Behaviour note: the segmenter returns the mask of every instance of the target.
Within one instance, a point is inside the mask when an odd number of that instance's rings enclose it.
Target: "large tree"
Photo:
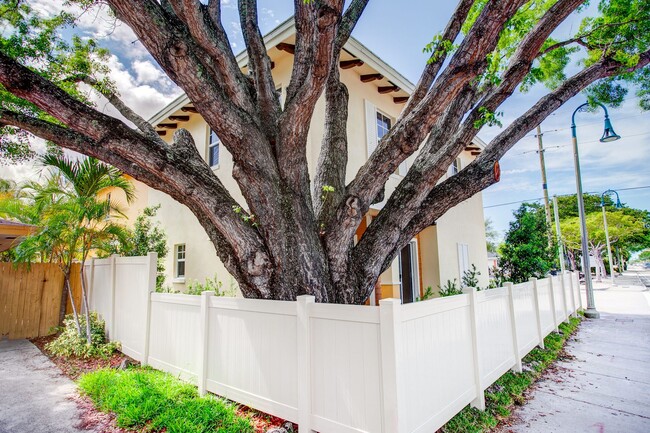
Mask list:
[[[107,162],[186,205],[206,230],[219,256],[247,298],[292,299],[301,294],[313,294],[319,302],[359,303],[367,300],[379,276],[407,242],[457,204],[497,181],[495,165],[508,149],[557,108],[588,86],[603,100],[620,103],[626,81],[638,84],[642,103],[648,105],[648,64],[650,60],[650,13],[647,0],[603,0],[596,18],[587,18],[568,40],[553,40],[550,35],[584,0],[460,0],[445,29],[426,47],[432,55],[400,116],[350,183],[345,182],[348,144],[346,134],[348,93],[339,76],[340,53],[369,0],[352,0],[344,11],[344,0],[294,0],[296,35],[293,69],[284,104],[280,103],[271,74],[271,63],[258,25],[257,0],[238,0],[241,28],[248,56],[247,74],[238,65],[222,23],[220,0],[105,0],[119,21],[127,24],[171,80],[180,87],[232,155],[234,163],[233,175],[247,203],[237,203],[205,162],[187,130],[177,130],[170,144],[160,139],[151,125],[123,104],[113,87],[102,78],[100,57],[104,54],[89,40],[77,38],[68,44],[37,36],[62,23],[30,19],[29,7],[17,0],[4,0],[0,16],[12,24],[13,32],[3,33],[0,45],[0,83],[3,91],[0,121],[12,133],[24,131]],[[551,90],[497,135],[477,159],[456,175],[439,183],[449,165],[485,124],[498,123],[495,112],[520,84],[529,87],[544,82]],[[353,240],[360,221],[383,191],[386,182],[403,160],[418,151],[414,164],[356,245]],[[323,93],[326,101],[325,129],[315,178],[309,179],[306,154],[307,138],[315,104]],[[80,82],[98,89],[130,123],[100,113],[78,92]],[[576,49],[583,53],[582,68],[568,78],[563,71]],[[93,0],[77,0],[86,8]],[[329,193],[321,199],[324,186]],[[66,15],[60,21],[74,20]]]
[[[505,235],[504,243],[499,247],[499,265],[506,279],[515,283],[527,282],[531,277],[542,278],[552,269],[556,261],[555,256],[555,248],[549,245],[549,230],[543,206],[536,203],[524,203],[513,213],[514,219],[510,224],[509,229]]]

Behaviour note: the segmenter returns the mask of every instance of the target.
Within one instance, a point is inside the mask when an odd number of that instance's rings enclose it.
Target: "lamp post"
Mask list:
[[[576,113],[580,111],[585,111],[591,105],[588,103],[583,103],[573,112],[571,125],[572,135],[577,193],[578,207],[581,226],[581,248],[583,259],[583,269],[585,276],[585,280],[587,299],[587,309],[585,312],[585,317],[590,318],[599,318],[600,314],[595,307],[593,292],[593,287],[589,262],[588,239],[584,206],[578,148],[575,120]],[[611,124],[606,107],[603,104],[596,102],[597,105],[603,108],[605,112],[604,125],[604,133],[600,140],[602,142],[609,142],[617,140],[621,138],[614,131]]]
[[[604,197],[613,193],[616,195],[616,202],[615,207],[618,209],[622,208],[619,195],[616,191],[612,190],[607,190],[601,194],[601,206],[603,214],[604,228],[606,238],[606,242],[607,250],[610,272],[611,281],[613,287],[615,284],[613,266],[609,234],[608,233],[608,229],[606,213]]]

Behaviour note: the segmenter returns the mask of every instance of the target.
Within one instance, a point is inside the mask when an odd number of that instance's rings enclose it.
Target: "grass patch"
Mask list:
[[[146,368],[131,368],[126,370],[102,369],[83,375],[79,380],[79,387],[94,403],[102,411],[115,413],[117,426],[124,428],[135,429],[146,432],[165,431],[169,433],[200,433],[207,432],[230,433],[253,433],[253,427],[248,419],[237,416],[235,408],[230,404],[213,396],[199,397],[195,386],[181,381],[166,373],[145,367]]]
[[[525,402],[523,394],[559,356],[567,339],[576,331],[582,318],[570,318],[570,323],[563,323],[559,326],[560,334],[551,333],[544,339],[545,349],[535,348],[523,359],[524,371],[521,373],[507,372],[485,391],[486,405],[486,412],[468,406],[451,419],[441,430],[445,433],[479,433],[489,431],[498,425],[499,421],[510,416],[512,408]]]

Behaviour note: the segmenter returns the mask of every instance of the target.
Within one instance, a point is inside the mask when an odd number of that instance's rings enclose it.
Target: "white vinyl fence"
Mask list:
[[[91,281],[91,306],[105,318],[110,339],[122,342],[123,352],[142,362],[196,383],[201,393],[208,391],[298,424],[301,432],[342,433],[380,432],[389,433],[434,432],[468,404],[484,409],[484,390],[509,369],[521,371],[521,359],[581,307],[578,276],[574,273],[483,291],[470,290],[466,294],[403,305],[396,299],[381,300],[379,307],[315,303],[312,296],[302,296],[295,302],[216,297],[207,291],[200,296],[154,293],[156,257],[153,253],[146,257],[96,259],[87,265]]]

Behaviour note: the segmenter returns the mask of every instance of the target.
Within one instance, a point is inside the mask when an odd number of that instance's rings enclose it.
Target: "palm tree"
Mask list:
[[[41,158],[42,165],[48,170],[44,183],[28,183],[23,188],[29,191],[29,200],[21,200],[32,208],[23,210],[23,217],[32,219],[36,214],[41,231],[27,238],[17,249],[17,255],[21,261],[30,261],[40,256],[41,261],[49,261],[57,263],[64,275],[64,285],[60,304],[59,323],[63,322],[68,296],[70,299],[78,331],[82,334],[79,323],[77,309],[70,288],[70,276],[73,262],[79,259],[82,287],[82,300],[86,315],[86,339],[90,342],[90,329],[89,310],[84,269],[85,262],[91,252],[112,239],[125,239],[128,231],[123,227],[110,220],[110,216],[123,216],[123,212],[106,198],[101,198],[102,194],[109,190],[116,189],[123,191],[129,203],[134,199],[134,190],[132,185],[119,170],[92,158],[74,160],[58,155],[46,155]],[[15,203],[7,205],[0,205],[0,212],[11,210],[11,206],[15,206],[14,211],[18,212],[20,206]]]

